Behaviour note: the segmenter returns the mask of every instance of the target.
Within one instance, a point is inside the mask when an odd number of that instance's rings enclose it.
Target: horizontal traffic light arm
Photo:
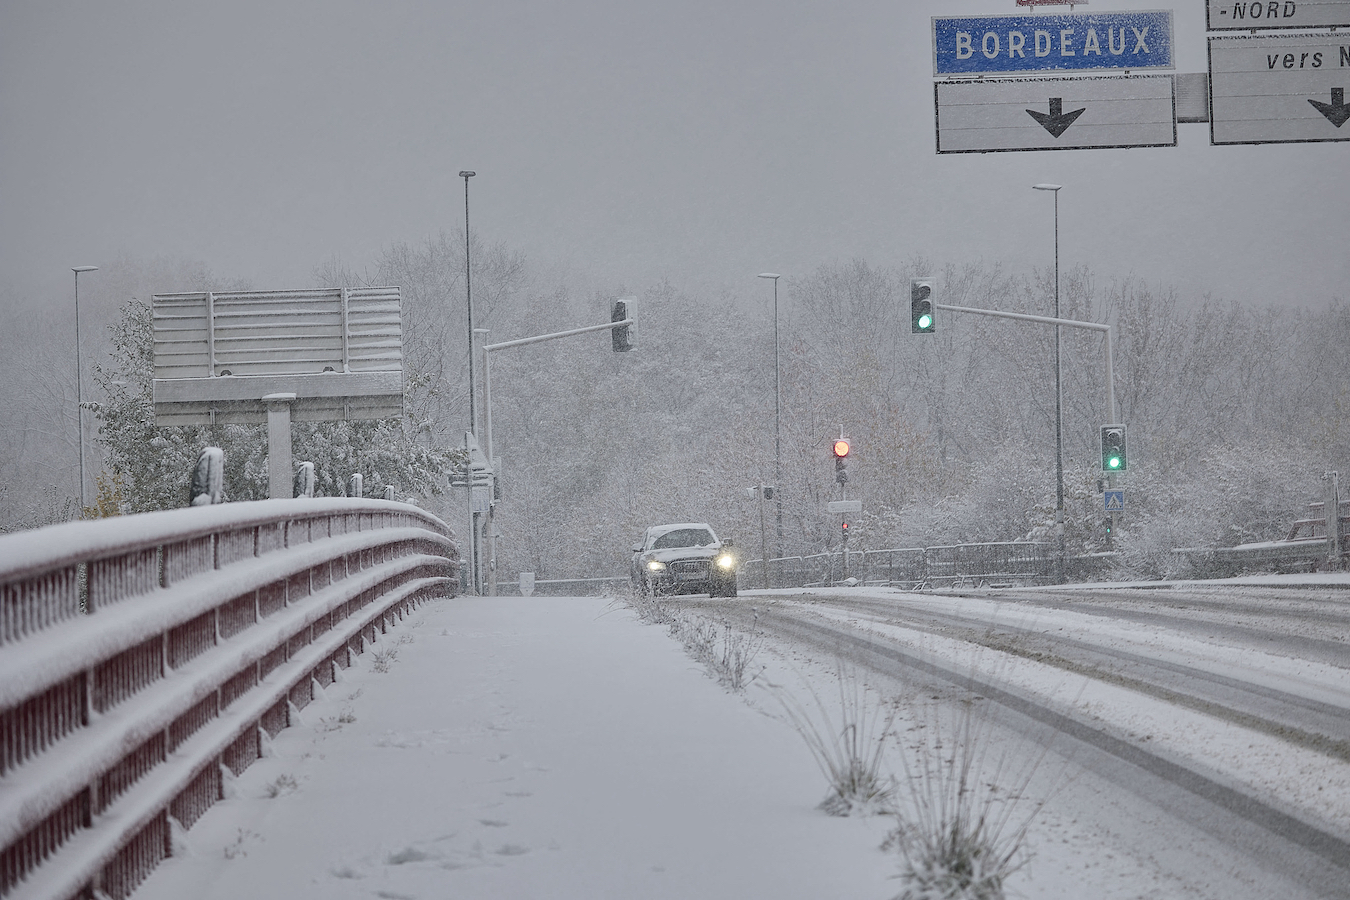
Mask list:
[[[935,304],[936,308],[949,311],[1078,328],[1102,332],[1105,336],[1105,354],[1108,418],[1114,421],[1116,417],[1116,406],[1113,369],[1113,326],[1098,323],[977,308],[972,308],[943,304]]]
[[[1111,326],[1098,323],[1080,321],[1041,316],[984,309],[963,307],[943,304],[936,304],[936,308],[950,311],[1037,322],[1048,324],[1076,327],[1110,333]]]
[[[600,325],[583,327],[566,331],[526,338],[486,345],[484,349],[488,351],[494,351],[537,343],[548,340],[566,337],[586,333],[612,329],[624,326],[635,324],[635,319],[628,318],[620,321],[607,323]]]

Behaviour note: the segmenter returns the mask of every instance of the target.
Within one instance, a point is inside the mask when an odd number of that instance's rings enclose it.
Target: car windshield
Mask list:
[[[711,532],[705,529],[678,529],[661,535],[655,539],[651,549],[665,549],[708,546],[714,543],[714,538]]]

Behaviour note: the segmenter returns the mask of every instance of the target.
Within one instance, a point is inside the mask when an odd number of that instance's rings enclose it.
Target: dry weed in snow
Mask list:
[[[1024,847],[1026,832],[1046,801],[1026,798],[1025,793],[1049,746],[1044,743],[1041,755],[1027,766],[1013,763],[1005,752],[991,757],[992,738],[987,729],[986,700],[974,695],[960,700],[960,711],[945,717],[939,705],[926,706],[925,713],[906,732],[914,738],[900,749],[906,792],[896,811],[897,825],[883,845],[900,853],[904,888],[896,900],[1003,900],[1005,880],[1028,860]]]
[[[809,706],[780,687],[774,687],[774,696],[783,708],[789,722],[807,744],[828,784],[828,793],[819,808],[835,816],[883,814],[893,810],[895,780],[883,771],[886,744],[897,714],[896,705],[880,703],[873,709],[867,690],[855,677],[841,668],[835,672],[839,695],[839,710],[837,718],[816,692],[807,685],[811,700]]]

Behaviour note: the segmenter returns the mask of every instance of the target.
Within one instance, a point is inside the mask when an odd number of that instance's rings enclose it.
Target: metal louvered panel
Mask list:
[[[153,300],[154,356],[154,397],[157,425],[265,423],[266,409],[261,397],[271,394],[296,393],[291,412],[293,421],[326,421],[391,417],[402,414],[401,293],[397,287],[316,290],[231,292],[156,295]]]

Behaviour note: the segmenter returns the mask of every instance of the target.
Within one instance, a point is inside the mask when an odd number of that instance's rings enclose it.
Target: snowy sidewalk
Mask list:
[[[456,599],[431,603],[385,640],[398,656],[381,674],[371,650],[302,715],[303,723],[279,734],[269,757],[254,764],[233,786],[235,796],[216,805],[187,835],[187,855],[166,861],[136,893],[136,900],[239,898],[709,898],[887,898],[898,892],[896,859],[878,850],[886,821],[829,818],[815,809],[826,786],[797,733],[718,687],[660,627],[639,625],[628,610],[604,600],[545,598]]]

